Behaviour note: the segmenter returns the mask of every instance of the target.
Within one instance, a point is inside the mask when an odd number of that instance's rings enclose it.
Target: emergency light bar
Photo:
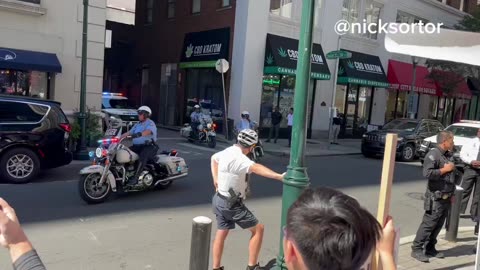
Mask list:
[[[460,120],[460,123],[467,123],[476,124],[480,124],[480,121],[470,120]]]
[[[107,92],[103,92],[102,95],[105,96],[123,96],[123,94],[121,93],[115,93]]]

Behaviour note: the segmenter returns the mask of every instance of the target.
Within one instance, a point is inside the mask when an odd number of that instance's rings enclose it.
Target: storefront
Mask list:
[[[388,73],[387,77],[391,87],[388,89],[387,108],[385,117],[386,122],[398,118],[403,118],[412,116],[418,119],[426,118],[427,119],[436,119],[439,106],[439,101],[442,94],[438,89],[433,81],[428,78],[429,72],[427,68],[423,66],[415,66],[415,81],[413,90],[412,92],[413,70],[413,64],[393,60],[389,60]],[[410,91],[410,103],[406,100]]]
[[[480,120],[480,103],[479,105],[480,99],[480,81],[474,78],[470,77],[467,80],[467,82],[468,86],[472,93],[472,99],[470,100],[470,104],[469,108],[468,117],[469,120]]]
[[[443,92],[443,96],[440,99],[437,114],[437,119],[445,125],[449,125],[453,123],[458,122],[463,119],[468,119],[469,110],[472,98],[472,93],[468,87],[466,79],[462,76],[452,72],[435,70],[431,72],[434,73],[436,88]]]
[[[348,59],[343,59],[339,60],[338,77],[335,98],[335,106],[343,120],[340,133],[340,137],[345,138],[357,138],[362,136],[367,131],[377,127],[370,125],[375,88],[388,88],[389,84],[379,57],[373,55],[365,54],[353,51],[348,51],[353,55]]]
[[[210,112],[214,121],[219,125],[219,133],[223,130],[221,127],[223,122],[224,106],[224,100],[221,74],[215,70],[215,64],[218,59],[229,59],[230,33],[230,28],[222,28],[213,30],[191,33],[186,34],[179,67],[183,69],[184,79],[184,84],[183,107],[182,111],[184,122],[190,122],[189,117],[195,105],[201,105],[204,112]]]
[[[53,97],[53,88],[52,84],[55,74],[62,72],[62,68],[56,55],[54,54],[12,49],[0,48],[0,94],[4,94],[26,96],[47,99]]]
[[[295,85],[298,54],[298,40],[274,35],[268,33],[265,55],[263,83],[262,86],[262,95],[260,113],[260,123],[262,130],[262,136],[268,136],[268,131],[271,126],[271,113],[277,106],[283,116],[281,124],[281,137],[287,136],[287,117],[290,108],[293,108],[294,102]],[[307,137],[311,135],[312,117],[314,105],[316,84],[316,80],[329,80],[331,76],[322,48],[320,44],[313,44],[312,48],[311,65],[311,76],[310,89],[308,89],[307,118]]]

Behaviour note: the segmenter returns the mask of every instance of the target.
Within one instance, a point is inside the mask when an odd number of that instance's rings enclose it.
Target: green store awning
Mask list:
[[[384,69],[378,56],[371,55],[352,51],[348,51],[352,53],[352,57],[347,59],[340,59],[337,82],[341,84],[349,84],[347,83],[369,86],[387,88],[390,86],[386,75]]]
[[[265,58],[264,69],[264,74],[269,74],[296,75],[296,71],[298,55],[298,40],[274,35],[268,33],[267,38]],[[320,44],[313,44],[312,48],[311,67],[311,78],[319,80],[329,80],[331,77],[330,73],[323,50]]]

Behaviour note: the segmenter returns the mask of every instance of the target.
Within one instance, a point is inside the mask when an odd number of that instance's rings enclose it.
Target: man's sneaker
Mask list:
[[[431,249],[433,250],[429,250],[425,251],[425,255],[429,257],[433,257],[441,259],[445,258],[445,254],[436,250],[437,249]]]
[[[412,257],[417,260],[421,262],[427,263],[429,262],[429,258],[422,252],[424,251],[418,250],[419,251],[415,250],[416,251],[412,251],[411,256]]]
[[[247,266],[246,270],[261,270],[264,269],[260,267],[258,263],[254,266]]]
[[[222,266],[218,268],[214,268],[213,270],[224,270],[224,266]]]

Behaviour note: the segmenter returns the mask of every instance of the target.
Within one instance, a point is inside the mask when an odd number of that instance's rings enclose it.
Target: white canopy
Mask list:
[[[385,47],[387,51],[394,53],[402,54],[425,58],[450,61],[480,66],[480,33],[468,32],[441,28],[438,33],[429,34],[425,32],[425,27],[413,26],[414,31],[407,33],[387,33],[385,39]],[[424,32],[423,35],[420,31]]]

